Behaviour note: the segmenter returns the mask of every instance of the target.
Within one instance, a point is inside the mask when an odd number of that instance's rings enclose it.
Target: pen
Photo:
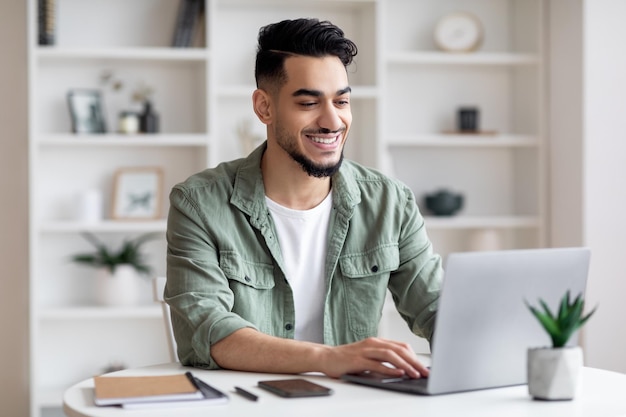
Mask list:
[[[190,372],[185,372],[186,377],[188,378],[191,383],[196,389],[196,390],[200,391],[200,387],[198,385],[197,380],[194,375]]]
[[[258,396],[248,391],[247,391],[240,387],[236,386],[235,387],[236,392],[247,399],[252,401],[256,401],[258,400]]]

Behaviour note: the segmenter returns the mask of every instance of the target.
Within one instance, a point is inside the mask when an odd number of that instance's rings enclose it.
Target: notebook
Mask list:
[[[529,347],[550,346],[550,338],[530,312],[524,301],[536,306],[539,297],[554,309],[568,289],[573,297],[585,291],[591,251],[586,248],[552,248],[485,252],[456,253],[448,255],[431,350],[431,367],[429,377],[420,379],[392,378],[373,373],[348,374],[341,376],[344,380],[374,387],[416,394],[432,395],[526,384],[526,354]],[[574,334],[567,345],[576,345],[578,336]]]
[[[160,407],[171,406],[205,405],[209,403],[222,403],[228,401],[228,397],[223,393],[207,384],[194,376],[189,371],[184,374],[148,376],[102,376],[94,377],[94,403],[99,406],[120,405],[125,408],[150,408],[154,405]]]

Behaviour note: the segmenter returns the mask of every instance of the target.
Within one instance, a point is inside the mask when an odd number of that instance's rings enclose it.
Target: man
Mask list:
[[[417,378],[429,374],[407,344],[375,337],[388,287],[399,311],[415,334],[431,339],[442,273],[440,256],[434,255],[411,191],[403,185],[372,170],[343,159],[343,149],[351,125],[350,90],[346,70],[358,48],[335,25],[313,19],[299,19],[266,26],[260,30],[255,72],[257,87],[252,97],[254,111],[267,130],[267,141],[244,159],[228,162],[195,175],[172,189],[167,237],[168,241],[166,301],[170,304],[181,363],[199,367],[281,373],[322,372],[332,377],[368,370]]]

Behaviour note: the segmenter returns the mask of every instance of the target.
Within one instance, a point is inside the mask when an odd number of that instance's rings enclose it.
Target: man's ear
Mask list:
[[[253,94],[252,98],[253,102],[253,108],[255,113],[261,122],[266,125],[270,124],[272,120],[272,113],[271,98],[268,92],[264,90],[260,89],[256,89]]]

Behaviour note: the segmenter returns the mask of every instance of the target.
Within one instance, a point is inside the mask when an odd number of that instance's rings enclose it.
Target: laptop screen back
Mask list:
[[[549,346],[551,342],[547,334],[527,308],[525,301],[537,306],[539,298],[544,299],[551,308],[555,309],[563,295],[570,289],[572,298],[585,291],[590,254],[587,248],[559,248],[485,252],[456,253],[448,256],[445,274],[432,347],[431,373],[427,391],[432,394],[470,390],[526,383],[526,352],[529,347]],[[568,344],[576,344],[578,335],[574,335]]]

